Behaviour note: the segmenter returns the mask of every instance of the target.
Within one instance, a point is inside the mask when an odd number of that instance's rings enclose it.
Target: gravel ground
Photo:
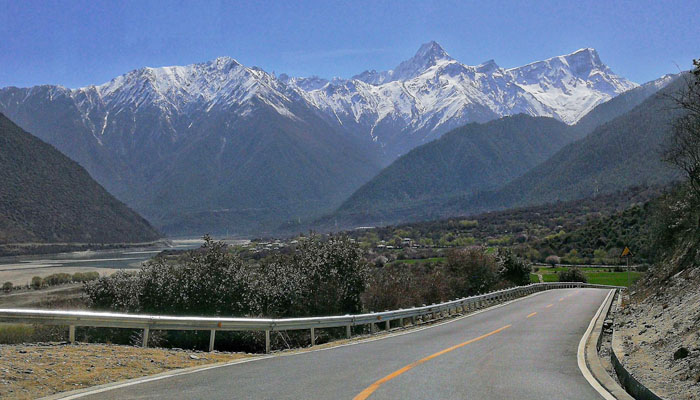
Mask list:
[[[700,265],[680,272],[666,280],[661,280],[652,285],[654,289],[646,292],[632,293],[632,300],[617,316],[615,323],[625,349],[625,366],[642,383],[664,399],[700,399]]]
[[[70,345],[62,343],[43,343],[32,345],[0,345],[0,399],[32,399],[61,392],[151,375],[170,370],[239,359],[250,355],[237,353],[201,352],[150,348],[146,349],[136,347],[100,344],[88,344]]]

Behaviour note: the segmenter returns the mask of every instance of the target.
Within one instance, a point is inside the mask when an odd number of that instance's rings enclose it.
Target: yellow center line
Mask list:
[[[537,312],[534,312],[530,314],[525,318],[529,318],[537,314]]]
[[[553,304],[549,304],[544,308],[549,308],[553,306]]]
[[[445,349],[433,354],[407,365],[400,369],[378,380],[354,397],[353,400],[364,400],[368,398],[383,384],[424,363],[437,357],[475,342],[500,332],[512,326],[509,324],[486,334]]]

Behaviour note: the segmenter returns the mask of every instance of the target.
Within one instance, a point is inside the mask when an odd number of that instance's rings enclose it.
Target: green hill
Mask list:
[[[661,143],[667,135],[671,122],[677,115],[671,108],[667,95],[679,89],[682,79],[669,75],[636,88],[598,106],[572,127],[550,119],[529,117],[522,115],[503,118],[484,124],[470,124],[447,133],[442,138],[417,148],[395,161],[352,195],[335,213],[321,221],[320,226],[330,227],[332,222],[340,227],[394,223],[444,218],[512,207],[520,207],[595,196],[600,193],[610,193],[630,186],[664,184],[674,179],[674,173],[660,162],[659,155]]]
[[[509,207],[583,198],[616,191],[629,186],[663,184],[677,179],[679,174],[661,161],[662,148],[670,134],[673,121],[681,115],[674,105],[669,96],[679,91],[685,83],[683,79],[678,79],[628,112],[600,126],[589,135],[564,147],[549,159],[494,193],[484,196],[488,207]],[[461,206],[484,205],[484,198],[465,201]]]
[[[144,219],[112,196],[101,186],[79,165],[62,154],[52,146],[24,131],[0,113],[0,244],[17,243],[120,243],[153,241],[159,238],[159,233]]]
[[[338,210],[334,216],[357,223],[370,222],[408,220],[415,218],[423,219],[441,215],[441,204],[457,196],[470,194],[484,190],[496,189],[543,161],[572,140],[565,124],[550,118],[521,115],[503,118],[483,124],[472,123],[447,133],[439,139],[415,149],[401,157],[354,193]]]

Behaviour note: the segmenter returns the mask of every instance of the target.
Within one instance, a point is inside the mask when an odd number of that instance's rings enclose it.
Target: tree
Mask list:
[[[551,255],[547,257],[546,256],[545,263],[549,264],[553,267],[554,267],[558,264],[561,263],[560,257],[559,257],[555,255]]]
[[[499,276],[503,279],[509,281],[517,286],[528,284],[530,281],[531,265],[524,260],[518,257],[508,248],[499,248],[497,258],[499,265]]]
[[[669,145],[663,154],[663,160],[684,172],[687,178],[689,186],[693,192],[696,199],[700,199],[700,59],[693,61],[694,68],[688,77],[686,87],[674,96],[673,100],[678,108],[685,111],[684,115],[676,120]]]
[[[498,281],[498,275],[499,267],[496,258],[486,253],[483,248],[475,247],[463,249],[456,249],[448,252],[446,268],[451,277],[450,284],[452,291],[453,297],[461,297],[479,294],[483,293],[491,289]]]
[[[568,268],[570,269],[565,269],[559,272],[558,273],[558,280],[561,282],[581,282],[586,283],[587,279],[583,272],[578,268]]]

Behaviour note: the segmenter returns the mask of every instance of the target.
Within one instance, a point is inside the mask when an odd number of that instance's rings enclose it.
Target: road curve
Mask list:
[[[609,291],[598,289],[560,289],[547,291],[469,316],[425,329],[372,341],[322,350],[273,357],[126,386],[81,397],[89,399],[403,399],[602,399],[585,379],[577,365],[577,347],[589,324]]]

